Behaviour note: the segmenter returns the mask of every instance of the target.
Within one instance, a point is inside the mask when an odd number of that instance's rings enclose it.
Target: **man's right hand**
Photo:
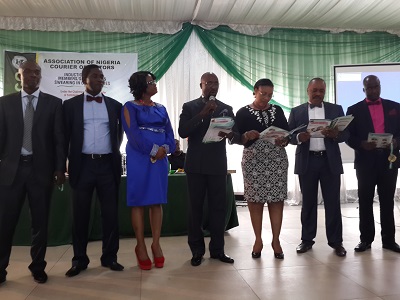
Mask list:
[[[217,107],[216,102],[213,100],[208,100],[205,105],[201,111],[200,114],[202,118],[206,117],[206,116],[210,115],[214,112]]]
[[[365,140],[361,142],[361,148],[363,148],[363,149],[368,151],[373,150],[376,148],[376,143],[374,142],[369,142]]]
[[[299,133],[297,137],[298,137],[298,140],[302,143],[309,141],[310,137],[310,133],[306,132],[303,132]]]

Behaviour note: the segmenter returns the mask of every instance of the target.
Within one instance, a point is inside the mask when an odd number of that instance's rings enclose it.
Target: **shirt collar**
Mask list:
[[[382,99],[380,98],[374,101],[370,100],[366,98],[365,100],[367,104],[369,103],[376,102],[380,104],[382,103]]]
[[[30,95],[36,96],[34,97],[38,99],[39,98],[40,90],[38,89],[33,93]],[[23,98],[27,96],[28,95],[30,94],[27,93],[22,89],[21,92],[21,97]]]

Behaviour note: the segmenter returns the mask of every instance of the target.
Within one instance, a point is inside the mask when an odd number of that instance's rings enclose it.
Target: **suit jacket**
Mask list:
[[[343,174],[343,169],[340,149],[338,143],[346,141],[350,135],[347,128],[342,132],[341,132],[336,140],[329,138],[324,138],[325,146],[331,172],[334,174]],[[295,159],[295,174],[305,174],[308,168],[309,148],[310,144],[309,141],[304,143],[298,144],[297,139],[297,132],[292,137],[291,144],[297,145]],[[304,103],[292,109],[290,114],[288,123],[290,131],[291,130],[303,124],[309,124],[308,103]],[[340,105],[324,102],[325,118],[331,120],[344,115],[343,109]],[[306,131],[306,128],[298,132]]]
[[[40,92],[34,116],[32,131],[33,167],[35,176],[40,183],[46,185],[51,185],[54,181],[53,175],[55,171],[65,172],[65,144],[63,131],[62,110],[62,100],[46,93]],[[21,93],[17,92],[0,98],[0,185],[11,185],[15,178],[19,164],[23,139],[23,135],[24,125]]]
[[[346,114],[351,114],[355,117],[348,127],[350,134],[347,144],[355,150],[355,155],[354,168],[367,168],[374,165],[374,163],[378,157],[376,150],[368,151],[361,148],[361,141],[368,139],[368,133],[374,132],[374,128],[368,106],[365,99],[349,107]],[[394,149],[393,154],[397,156],[397,161],[393,164],[398,168],[400,164],[399,150],[400,136],[400,105],[396,102],[390,100],[382,99],[382,103],[384,114],[384,124],[386,133],[392,133],[394,138],[397,140],[397,148]],[[386,154],[390,155],[390,149],[385,149]],[[389,166],[388,160],[387,162],[388,166]]]
[[[203,119],[199,115],[205,104],[202,97],[183,104],[182,111],[180,118],[179,127],[178,131],[181,138],[188,138],[188,147],[186,155],[185,164],[184,168],[186,173],[193,173],[213,175],[222,175],[227,173],[226,142],[225,140],[213,143],[202,143],[203,138],[209,126],[211,118],[214,117],[225,116],[234,118],[232,107],[218,100],[216,100],[217,107],[212,116],[208,116]],[[233,131],[234,135],[231,143],[241,143],[240,135],[234,125]]]
[[[68,157],[69,161],[68,166],[68,171],[70,184],[73,188],[78,183],[81,165],[83,141],[84,135],[84,119],[83,111],[84,95],[83,93],[65,101],[63,107],[66,142]],[[123,135],[121,120],[121,114],[122,104],[111,98],[103,95],[107,110],[109,119],[109,123],[111,144],[113,165],[113,171],[116,182],[119,183],[120,181],[122,167],[121,166],[121,159],[120,146],[122,141]]]

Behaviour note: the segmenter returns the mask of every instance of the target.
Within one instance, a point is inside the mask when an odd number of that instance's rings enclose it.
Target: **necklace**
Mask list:
[[[269,103],[266,103],[268,104],[264,107],[263,108],[256,105],[255,101],[253,101],[253,104],[252,102],[254,108],[258,110],[264,110],[268,108],[269,108]]]

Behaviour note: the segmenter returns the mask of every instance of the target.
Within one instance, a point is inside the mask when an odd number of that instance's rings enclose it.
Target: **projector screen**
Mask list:
[[[348,107],[364,99],[366,94],[363,91],[363,79],[369,75],[375,75],[380,79],[381,87],[381,97],[395,101],[400,103],[400,63],[387,63],[383,64],[348,65],[333,65],[334,80],[335,102],[343,107],[345,115]],[[354,150],[342,143],[340,146],[342,154],[342,158],[343,162],[354,162]]]

